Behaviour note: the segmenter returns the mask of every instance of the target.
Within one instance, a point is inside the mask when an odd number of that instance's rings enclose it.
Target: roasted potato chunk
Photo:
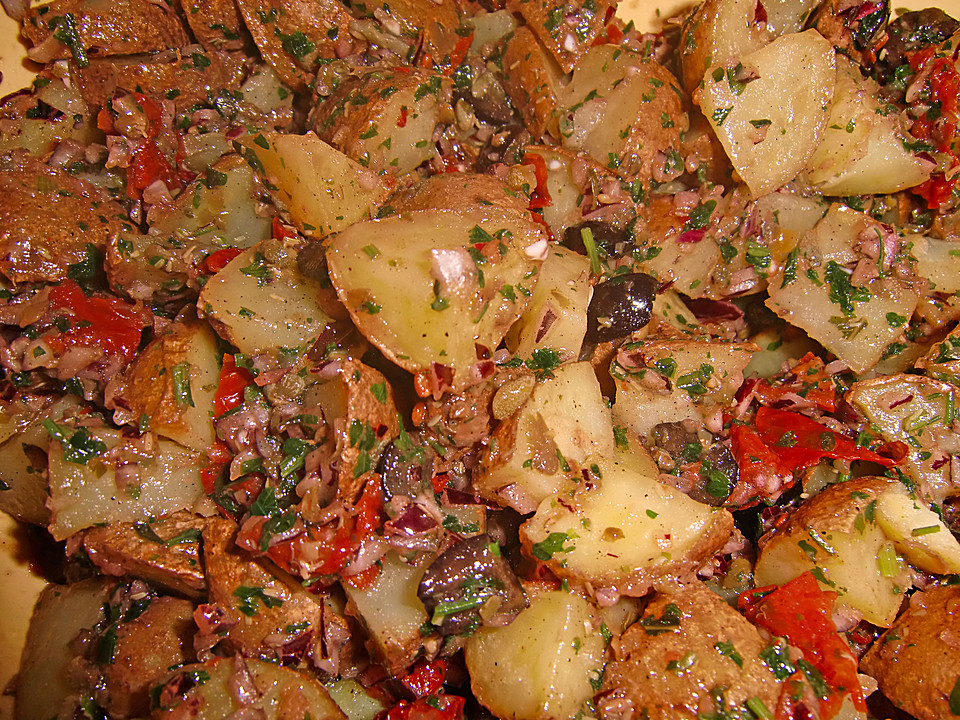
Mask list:
[[[602,688],[596,702],[601,718],[647,718],[654,720],[701,717],[718,711],[714,690],[722,687],[721,696],[728,707],[738,707],[755,697],[771,712],[776,708],[780,694],[780,683],[759,655],[769,644],[755,627],[717,595],[698,582],[666,588],[655,594],[640,618],[612,643],[613,656],[605,670]],[[625,715],[621,708],[631,709]]]
[[[956,639],[960,628],[960,586],[944,586],[929,589],[912,595],[908,608],[885,634],[877,640],[861,661],[861,671],[875,678],[882,692],[899,708],[920,720],[940,720],[954,716],[954,704],[960,682],[960,642]]]

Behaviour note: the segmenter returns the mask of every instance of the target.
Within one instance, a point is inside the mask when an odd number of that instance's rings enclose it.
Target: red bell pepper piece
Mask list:
[[[201,272],[208,275],[213,275],[220,271],[231,261],[236,257],[241,254],[242,250],[238,248],[223,248],[213,252],[205,258],[200,267]]]
[[[820,700],[821,718],[827,720],[838,713],[845,695],[850,694],[857,710],[865,711],[866,707],[857,674],[858,662],[845,639],[837,631],[832,618],[833,609],[838,593],[823,590],[810,572],[806,572],[779,588],[763,588],[741,594],[739,601],[740,608],[751,622],[768,630],[775,636],[786,638],[789,643],[803,652],[805,660],[817,670],[829,687],[829,694]]]
[[[245,388],[254,384],[254,377],[248,370],[237,366],[233,355],[225,354],[223,360],[217,390],[214,397],[214,417],[218,417],[228,411],[240,406],[243,401]]]
[[[860,447],[851,439],[804,415],[794,412],[762,407],[757,411],[755,425],[757,436],[777,457],[781,466],[793,470],[803,469],[814,465],[823,458],[872,461],[889,469],[897,464],[899,460],[881,455],[865,447]]]
[[[521,163],[527,165],[532,165],[535,171],[536,187],[533,189],[528,206],[531,209],[536,209],[551,206],[553,203],[548,187],[548,174],[546,164],[543,156],[537,153],[526,152]]]
[[[88,347],[98,346],[106,353],[112,355],[120,354],[129,361],[135,356],[141,337],[141,330],[145,325],[144,316],[130,304],[118,298],[98,297],[87,297],[73,280],[65,280],[58,286],[50,289],[51,310],[69,310],[72,323],[69,329],[50,338],[48,342],[59,355],[68,347],[76,345]]]

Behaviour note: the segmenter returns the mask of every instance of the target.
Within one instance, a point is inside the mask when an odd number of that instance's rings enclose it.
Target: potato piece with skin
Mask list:
[[[873,427],[877,427],[885,440],[904,442],[908,446],[904,468],[912,479],[918,483],[917,492],[927,502],[941,503],[945,498],[960,494],[960,479],[954,478],[950,460],[951,454],[960,450],[960,437],[954,429],[950,415],[955,407],[956,389],[952,384],[927,377],[907,374],[868,379],[854,384],[846,395],[846,400],[863,414]]]
[[[196,661],[192,638],[197,629],[193,619],[194,604],[190,601],[172,597],[158,597],[136,618],[118,623],[115,633],[115,642],[110,660],[101,665],[102,682],[95,694],[97,702],[112,715],[120,717],[145,717],[152,706],[149,691],[152,682],[172,667]]]
[[[518,14],[526,21],[526,26],[532,29],[541,43],[548,48],[564,73],[572,71],[600,34],[609,4],[603,0],[599,2],[595,0],[507,0],[506,9]]]
[[[489,362],[487,353],[496,348],[509,328],[522,313],[537,282],[536,272],[548,248],[539,227],[526,216],[505,212],[494,207],[481,206],[468,211],[423,210],[356,224],[330,239],[326,256],[331,280],[358,329],[392,361],[410,372],[437,372],[444,384],[457,391],[478,381]]]
[[[388,192],[387,188],[379,182],[374,173],[321,140],[312,131],[301,136],[282,133],[262,133],[245,140],[247,149],[256,155],[263,166],[274,195],[286,209],[302,233],[308,236],[320,237],[339,231],[368,216],[382,203]]]
[[[352,6],[369,17],[380,18],[385,16],[399,25],[401,39],[414,43],[420,43],[419,51],[436,65],[449,66],[457,44],[466,33],[463,27],[461,13],[462,4],[457,0],[374,0]]]
[[[898,280],[890,274],[866,279],[862,285],[855,284],[851,268],[865,257],[862,247],[864,237],[886,238],[889,230],[868,215],[834,204],[819,222],[806,232],[769,278],[767,306],[783,319],[804,330],[856,372],[864,372],[880,361],[889,345],[900,338],[919,301],[919,296],[909,283]],[[897,254],[910,252],[906,244],[897,244]]]
[[[515,355],[528,358],[538,349],[552,348],[558,352],[562,360],[571,360],[579,355],[587,327],[587,310],[591,296],[590,273],[590,259],[564,247],[558,245],[551,248],[539,272],[539,279],[531,297],[530,303],[524,313],[511,328],[506,337],[507,348]]]
[[[550,196],[551,203],[542,209],[544,219],[556,238],[562,237],[566,228],[582,222],[580,202],[587,183],[586,179],[579,179],[574,176],[573,169],[585,161],[584,156],[561,148],[542,146],[527,146],[524,151],[526,155],[535,155],[543,158],[547,176],[547,190]],[[610,171],[603,171],[602,175],[612,175]],[[600,172],[599,166],[595,166],[592,170]]]
[[[309,348],[331,319],[325,310],[324,300],[330,294],[319,280],[304,275],[297,266],[297,244],[270,239],[251,247],[232,260],[219,272],[208,280],[198,298],[197,305],[199,315],[207,319],[220,336],[247,354],[284,348]]]
[[[0,427],[5,438],[0,448],[0,480],[3,484],[3,489],[0,493],[0,509],[19,520],[39,525],[47,525],[51,513],[46,505],[49,496],[47,476],[44,472],[47,464],[46,455],[50,437],[43,423],[47,419],[58,423],[66,416],[73,416],[81,409],[77,399],[69,395],[52,401],[47,398],[19,398],[0,409]]]
[[[503,73],[504,88],[519,111],[526,127],[534,138],[539,139],[548,133],[552,135],[558,134],[557,125],[560,112],[560,102],[558,98],[563,72],[551,54],[542,46],[529,28],[521,25],[506,39],[501,62]]]
[[[558,492],[570,490],[580,478],[580,467],[593,455],[608,457],[614,453],[614,439],[611,418],[594,370],[588,362],[578,362],[562,366],[538,382],[523,405],[497,428],[474,479],[476,489],[482,496],[508,505],[523,513],[533,512],[542,501]]]
[[[739,57],[728,65],[717,65],[706,70],[699,96],[701,109],[713,127],[735,169],[755,198],[781,187],[794,178],[806,165],[820,141],[828,118],[824,110],[831,103],[836,78],[834,47],[815,31],[808,31],[782,36],[759,50]]]
[[[104,55],[130,55],[184,47],[190,42],[186,31],[172,7],[156,5],[148,0],[103,0],[97,3],[84,0],[57,0],[51,3],[30,8],[22,21],[21,34],[33,47],[27,54],[38,61],[75,58],[81,65],[89,56]],[[69,47],[61,37],[73,39],[77,47]]]
[[[875,519],[878,498],[884,493],[896,491],[897,481],[879,477],[865,477],[831,485],[803,504],[764,545],[755,567],[755,578],[758,586],[770,584],[782,585],[806,571],[814,569],[822,587],[839,593],[837,603],[877,625],[888,628],[894,620],[910,581],[906,570],[897,560],[892,545]],[[886,554],[889,567],[882,567],[879,557]]]
[[[61,710],[70,711],[78,704],[81,695],[89,692],[94,688],[84,686],[82,677],[72,672],[78,660],[75,642],[80,632],[96,625],[105,618],[104,608],[116,583],[100,578],[92,578],[68,585],[48,584],[40,594],[30,622],[15,688],[14,720],[60,717]]]
[[[59,424],[47,430],[53,434],[48,453],[48,470],[51,494],[48,503],[51,514],[49,529],[56,540],[63,540],[78,531],[100,523],[140,521],[203,504],[207,499],[200,476],[199,453],[171,441],[146,433],[139,438],[126,438],[117,430],[102,428],[77,428],[68,424]],[[109,452],[109,463],[101,458]]]
[[[198,42],[207,50],[242,50],[245,35],[247,31],[236,3],[232,0],[178,0],[185,18]]]
[[[464,654],[471,681],[471,687],[478,700],[496,716],[508,720],[537,720],[546,717],[564,720],[574,717],[595,691],[591,684],[602,675],[606,646],[601,630],[602,618],[595,606],[576,594],[560,591],[535,594],[528,605],[507,627],[481,628],[467,640]]]
[[[885,492],[877,499],[876,520],[888,538],[892,540],[898,551],[908,558],[913,565],[925,571],[939,574],[960,573],[960,544],[937,513],[906,492]]]
[[[116,409],[115,420],[123,419],[138,426],[141,431],[150,430],[199,452],[204,452],[215,443],[216,437],[210,414],[218,384],[220,355],[217,345],[218,339],[207,323],[194,320],[172,323],[141,351],[130,365],[109,384],[107,406]]]
[[[137,523],[113,523],[83,531],[81,542],[91,561],[106,575],[126,575],[138,577],[182,595],[197,600],[206,596],[207,590],[205,573],[201,560],[200,536],[209,519],[186,512],[178,512]]]
[[[837,81],[829,118],[820,143],[808,163],[808,179],[826,195],[841,196],[868,194],[888,194],[917,185],[928,179],[935,164],[918,156],[906,148],[899,115],[891,106],[882,106],[879,97],[879,87],[874,80],[862,76],[857,65],[842,55],[837,55]]]
[[[296,580],[258,560],[251,561],[249,555],[235,545],[237,527],[233,521],[218,518],[210,521],[203,530],[203,552],[210,603],[218,605],[234,623],[228,628],[224,641],[228,650],[248,656],[274,657],[279,661],[282,644],[302,633],[313,631],[315,644],[324,642],[321,627],[322,601],[310,593]]]
[[[444,76],[417,70],[403,73],[380,69],[363,71],[359,74],[342,79],[336,90],[314,107],[309,119],[312,128],[320,138],[362,165],[379,174],[404,175],[435,155],[434,131],[442,116],[442,109],[450,106],[451,82]]]
[[[335,447],[332,451],[338,460],[337,497],[347,503],[354,503],[359,496],[383,448],[399,434],[400,424],[392,387],[380,372],[356,360],[344,359],[325,363],[322,369],[324,376],[335,375],[331,379],[313,386],[306,391],[304,406],[318,406],[322,409],[325,420],[333,429],[335,436]],[[367,447],[366,443],[373,443],[374,447]]]
[[[487,207],[494,206],[507,213],[524,214],[528,212],[528,199],[524,194],[513,189],[503,180],[493,175],[458,172],[431,176],[410,187],[399,191],[388,198],[385,205],[393,210],[392,214],[424,210],[441,209],[459,212],[471,212],[482,206]]]
[[[338,48],[350,54],[356,41],[352,37],[349,27],[351,16],[344,6],[332,0],[236,0],[240,13],[262,56],[274,69],[287,85],[296,90],[305,91],[312,81],[321,60],[338,58]]]
[[[623,635],[612,643],[612,659],[606,666],[602,688],[595,702],[601,719],[626,718],[648,718],[652,720],[671,720],[706,716],[719,711],[710,691],[723,686],[723,698],[727,707],[740,708],[751,698],[757,698],[772,713],[778,704],[782,686],[759,655],[770,644],[755,627],[722,599],[698,581],[685,585],[665,587],[653,595],[640,620],[629,627]],[[620,712],[622,707],[631,708],[627,715]]]
[[[743,370],[759,347],[751,343],[727,343],[699,340],[684,340],[645,341],[629,350],[621,350],[610,370],[618,391],[613,412],[615,422],[626,426],[641,436],[646,436],[655,424],[703,417],[730,402],[743,380]]]
[[[111,238],[125,228],[132,230],[130,225],[117,218],[125,216],[122,206],[111,198],[107,192],[87,181],[51,167],[23,151],[16,150],[0,155],[0,258],[0,272],[15,285],[24,283],[61,281],[67,279],[69,266],[87,260],[89,244],[101,251]]]
[[[657,466],[642,447],[635,445],[626,451],[618,448],[614,456],[590,458],[585,465],[591,469],[590,479],[575,490],[544,500],[533,517],[521,526],[520,536],[526,552],[545,563],[558,576],[599,589],[632,596],[643,596],[653,583],[664,578],[688,576],[726,543],[733,529],[733,516],[726,510],[701,504],[682,493],[659,482]]]
[[[205,663],[188,665],[176,669],[159,679],[155,686],[158,690],[160,702],[150,715],[153,720],[173,719],[208,720],[220,720],[241,713],[251,713],[266,720],[347,720],[347,718],[314,675],[255,658],[245,658],[238,656],[231,658],[215,658]],[[237,689],[236,677],[248,678],[251,686],[249,694]],[[188,688],[181,694],[177,695],[177,688]]]
[[[680,150],[683,133],[690,127],[685,108],[685,96],[674,76],[660,64],[635,53],[616,46],[604,45],[590,52],[576,71],[563,96],[572,118],[561,124],[562,145],[583,150],[601,165],[627,177],[638,176],[648,181],[665,164],[667,156]]]
[[[907,609],[887,632],[879,638],[861,660],[860,670],[878,681],[880,690],[898,708],[919,720],[941,720],[955,716],[953,700],[960,685],[960,644],[956,640],[960,621],[960,587],[954,585],[931,588],[914,594]]]
[[[432,658],[440,648],[441,640],[438,636],[424,636],[420,629],[431,620],[417,593],[422,578],[432,558],[428,556],[418,566],[407,564],[391,550],[381,559],[381,570],[371,587],[359,589],[348,583],[341,583],[348,599],[347,613],[357,618],[367,630],[371,651],[393,676],[400,674],[422,654]]]
[[[770,41],[771,35],[757,17],[757,4],[752,0],[705,0],[684,20],[680,45],[680,56],[683,84],[687,94],[694,97],[706,71],[758,50]]]

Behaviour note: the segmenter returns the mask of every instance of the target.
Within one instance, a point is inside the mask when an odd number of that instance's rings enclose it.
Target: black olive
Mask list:
[[[618,256],[623,247],[630,241],[629,232],[605,222],[592,220],[568,227],[564,230],[563,241],[564,246],[576,252],[586,255],[587,251],[584,243],[582,229],[590,229],[597,248],[602,250],[607,256]]]
[[[731,452],[724,444],[716,443],[705,454],[702,461],[699,474],[700,483],[690,491],[691,498],[712,506],[721,506],[728,497],[739,480],[739,467]]]
[[[428,567],[418,588],[418,596],[442,636],[473,632],[481,624],[492,626],[505,625],[527,605],[525,594],[509,563],[494,549],[494,544],[488,535],[483,534],[463,539],[439,555]],[[481,608],[495,596],[500,597],[489,605],[492,614],[481,618]]]
[[[385,448],[379,459],[377,470],[382,479],[382,486],[387,499],[397,495],[415,497],[429,486],[429,479],[432,473],[432,455],[427,447],[419,443],[415,436],[411,436],[411,447],[404,452],[392,442]]]
[[[653,304],[659,284],[652,276],[640,273],[632,273],[614,277],[595,286],[593,295],[588,308],[588,322],[585,343],[590,344],[626,339],[634,332],[645,326],[651,319]]]

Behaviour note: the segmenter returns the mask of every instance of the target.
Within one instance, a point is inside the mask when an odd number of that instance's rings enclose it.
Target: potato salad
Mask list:
[[[0,508],[22,523],[20,552],[49,583],[38,599],[14,682],[14,720],[946,720],[960,714],[960,22],[939,9],[893,10],[888,0],[703,0],[649,33],[622,19],[613,0],[4,0],[38,74],[29,86],[0,100]]]

